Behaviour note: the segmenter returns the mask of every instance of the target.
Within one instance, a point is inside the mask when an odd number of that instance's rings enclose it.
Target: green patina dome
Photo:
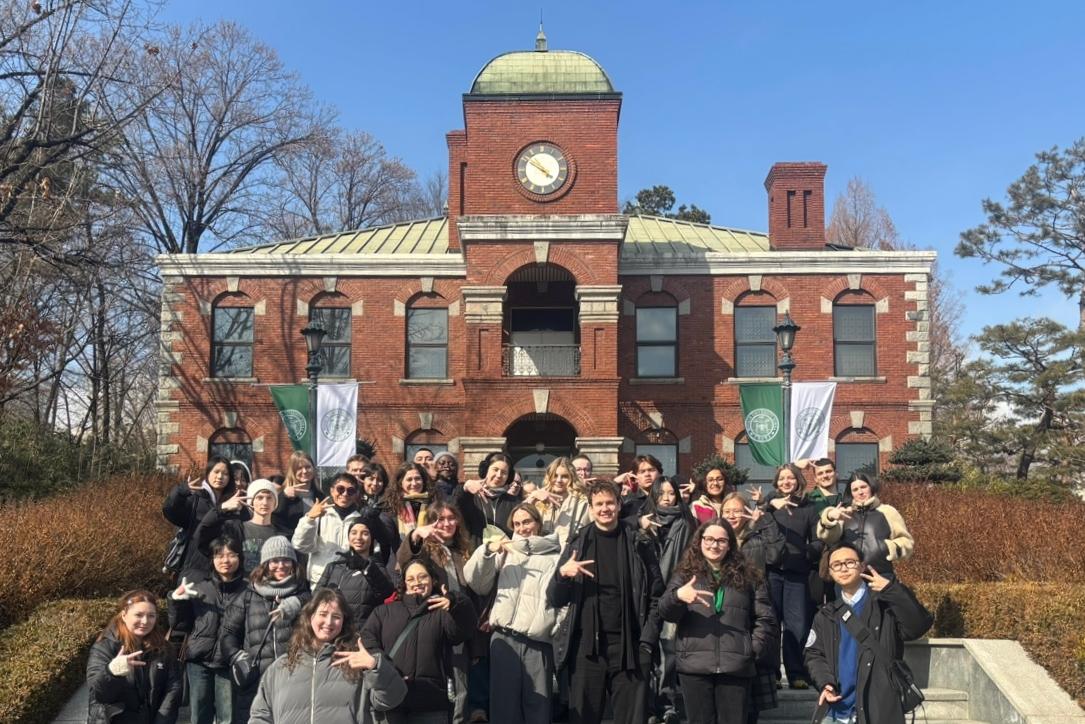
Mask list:
[[[614,88],[604,69],[592,57],[579,52],[562,50],[550,51],[546,49],[545,37],[541,32],[534,51],[514,51],[497,56],[484,66],[475,78],[470,91],[471,95],[587,94],[614,93]]]

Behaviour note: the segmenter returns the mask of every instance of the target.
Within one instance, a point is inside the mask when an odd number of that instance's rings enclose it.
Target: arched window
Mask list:
[[[842,294],[834,301],[833,312],[834,363],[835,375],[839,377],[872,377],[877,375],[875,321],[875,301],[868,293],[860,291],[850,291]]]
[[[678,447],[676,435],[665,429],[653,429],[641,432],[634,450],[636,455],[651,455],[658,459],[663,467],[663,474],[669,476],[677,475],[678,465]]]
[[[776,336],[773,328],[776,324],[777,310],[776,301],[771,295],[761,292],[752,292],[741,296],[734,307],[735,377],[776,377]]]
[[[851,428],[838,436],[835,445],[835,454],[837,477],[840,482],[846,484],[854,473],[863,473],[876,478],[879,472],[879,445],[877,436],[870,430],[866,428],[857,429]]]
[[[254,310],[249,297],[239,294],[232,294],[219,297],[212,310],[212,330],[210,376],[216,378],[248,378],[253,376]]]
[[[734,448],[735,452],[735,463],[737,467],[746,469],[748,474],[747,487],[766,486],[772,486],[775,471],[775,467],[771,465],[764,465],[758,462],[752,455],[747,435],[743,432],[740,437],[736,440]]]
[[[674,298],[662,293],[644,295],[637,303],[636,312],[636,376],[671,378],[677,376],[678,319],[677,306]]]
[[[208,448],[209,456],[220,456],[232,461],[241,461],[247,466],[249,470],[253,472],[253,452],[251,439],[244,430],[237,428],[223,428],[215,432],[210,438]]]
[[[352,308],[343,295],[335,294],[318,297],[310,307],[310,323],[318,325],[325,330],[326,334],[321,344],[320,359],[322,377],[351,377],[352,321]]]
[[[446,379],[448,375],[448,329],[449,315],[443,299],[437,295],[422,295],[415,299],[407,310],[406,340],[407,378],[414,379]]]

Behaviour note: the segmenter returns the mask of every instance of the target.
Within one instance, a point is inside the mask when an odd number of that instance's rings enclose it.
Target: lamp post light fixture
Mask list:
[[[309,453],[312,458],[314,467],[314,475],[319,480],[317,465],[318,460],[317,451],[318,432],[317,427],[317,390],[319,375],[322,370],[320,359],[321,344],[327,332],[319,324],[311,320],[309,324],[300,331],[305,340],[307,352],[308,394],[308,399],[310,435],[310,448]]]
[[[791,400],[792,384],[792,373],[796,365],[791,354],[793,348],[796,335],[801,329],[792,319],[788,310],[783,320],[773,328],[783,355],[777,366],[784,376],[784,380],[782,385],[783,401],[784,453],[785,463],[791,462],[790,439]]]

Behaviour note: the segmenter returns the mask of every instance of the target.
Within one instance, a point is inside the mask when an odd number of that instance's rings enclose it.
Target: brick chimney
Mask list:
[[[819,162],[778,162],[772,166],[764,182],[769,201],[769,241],[771,250],[824,250],[826,242],[824,220],[824,177],[828,166]]]

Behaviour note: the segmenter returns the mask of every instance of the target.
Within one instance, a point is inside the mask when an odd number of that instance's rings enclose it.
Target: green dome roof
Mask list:
[[[471,95],[584,94],[615,93],[614,88],[607,74],[595,60],[583,53],[563,50],[551,51],[543,50],[509,52],[498,56],[485,65],[475,78],[470,91]]]

